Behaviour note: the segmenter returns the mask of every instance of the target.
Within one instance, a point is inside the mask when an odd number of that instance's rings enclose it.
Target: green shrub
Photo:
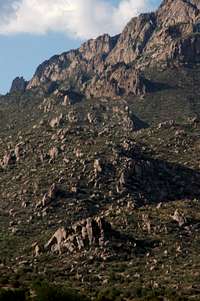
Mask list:
[[[0,301],[25,301],[26,299],[26,295],[24,290],[20,289],[13,289],[15,290],[10,289],[6,290],[8,289],[1,289],[0,292]]]
[[[87,299],[85,296],[81,295],[74,290],[67,288],[56,286],[50,285],[47,283],[40,283],[42,284],[37,284],[34,289],[36,297],[35,296],[34,301],[87,301]]]
[[[120,295],[120,291],[115,288],[108,288],[101,290],[98,294],[96,300],[97,301],[121,301],[122,299]]]

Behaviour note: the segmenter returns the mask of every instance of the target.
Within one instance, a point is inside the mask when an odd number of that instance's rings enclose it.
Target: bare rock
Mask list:
[[[172,217],[172,219],[178,223],[179,227],[181,227],[186,224],[187,220],[183,213],[182,213],[177,209],[176,209]]]
[[[17,159],[14,151],[9,151],[7,152],[6,152],[3,158],[0,163],[0,165],[4,168],[8,166],[13,165],[15,164]]]
[[[124,64],[118,64],[107,68],[107,70],[98,77],[94,77],[88,87],[87,85],[85,92],[88,99],[93,97],[98,98],[102,97],[115,98],[119,98],[123,96],[136,95],[146,94],[146,86],[145,81],[138,71],[132,67],[128,66]]]
[[[37,69],[34,76],[28,84],[27,90],[40,87],[48,93],[53,93],[57,96],[60,97],[59,84],[64,84],[67,91],[83,95],[83,97],[92,98],[106,97],[115,99],[123,96],[136,95],[144,95],[148,88],[148,82],[144,79],[139,70],[143,70],[147,66],[155,66],[164,67],[195,63],[200,63],[200,6],[197,0],[192,0],[188,1],[182,0],[164,0],[158,10],[152,13],[142,14],[138,17],[134,17],[125,27],[121,34],[113,37],[106,34],[86,42],[78,49],[70,51],[54,57],[40,65]],[[63,93],[64,104],[73,103],[77,100],[66,93],[67,97]]]
[[[102,247],[106,245],[108,240],[112,238],[113,232],[111,225],[103,218],[89,218],[74,225],[69,229],[62,228],[58,229],[49,241],[45,246],[45,250],[50,250],[54,252],[74,252],[79,251],[83,249],[87,249],[93,246]]]
[[[67,237],[67,233],[65,229],[63,228],[59,228],[54,234],[44,247],[45,250],[51,249],[54,253],[55,251],[61,253],[61,249],[64,241],[65,241]]]
[[[55,161],[59,154],[59,149],[56,147],[54,147],[50,149],[49,152],[50,159],[53,161]]]
[[[45,193],[42,199],[42,200],[37,203],[36,208],[40,207],[44,207],[43,208],[51,204],[56,198],[59,191],[59,190],[56,184],[54,184],[56,183],[52,184],[47,193]]]
[[[39,257],[43,252],[43,247],[37,242],[36,242],[32,244],[33,254],[34,257]]]
[[[63,116],[61,113],[61,115],[57,117],[52,119],[50,122],[50,126],[53,128],[61,126],[61,125],[63,121]]]
[[[13,80],[12,85],[10,89],[10,93],[17,92],[25,92],[26,88],[26,87],[28,83],[23,77],[17,77]]]
[[[103,168],[102,163],[100,159],[95,159],[94,164],[94,172],[96,177],[102,172]]]
[[[151,233],[151,222],[149,216],[147,214],[143,214],[142,217],[143,223],[143,227],[145,231],[146,229],[149,234]]]
[[[16,161],[19,161],[21,157],[23,157],[25,153],[25,144],[23,143],[18,143],[15,147],[14,151],[16,159]]]

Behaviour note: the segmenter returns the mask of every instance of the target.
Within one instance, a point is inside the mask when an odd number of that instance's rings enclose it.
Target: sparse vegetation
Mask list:
[[[200,99],[199,34],[191,34],[193,20],[197,18],[197,9],[187,1],[178,1],[182,12],[189,4],[189,13],[184,13],[184,24],[179,20],[179,25],[168,25],[171,15],[177,16],[179,9],[174,1],[164,1],[167,7],[163,22],[156,22],[157,15],[145,14],[129,23],[122,39],[104,36],[85,44],[81,53],[77,50],[61,56],[55,56],[40,66],[37,71],[42,77],[34,78],[38,86],[25,90],[26,83],[22,78],[15,81],[14,92],[0,97],[0,301],[174,301],[198,300],[200,295],[200,259],[199,254],[200,242]],[[86,90],[99,98],[86,99]],[[142,67],[143,78],[134,67]],[[23,93],[17,92],[17,86],[22,84]],[[88,48],[95,53],[92,59],[88,53]],[[115,62],[124,55],[125,62]],[[128,61],[136,55],[137,61]],[[175,12],[167,16],[172,7]],[[154,45],[149,43],[152,39],[156,41]]]

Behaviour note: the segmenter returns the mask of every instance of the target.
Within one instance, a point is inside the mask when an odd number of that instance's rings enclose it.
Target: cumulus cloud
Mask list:
[[[103,33],[115,34],[121,31],[130,18],[143,12],[152,9],[151,0],[120,0],[117,6],[106,0],[7,0],[7,6],[4,5],[4,10],[2,10],[0,4],[0,14],[1,18],[0,25],[0,33],[5,35],[23,33],[40,34],[44,34],[51,31],[58,32],[63,32],[74,37],[83,39],[95,37]]]

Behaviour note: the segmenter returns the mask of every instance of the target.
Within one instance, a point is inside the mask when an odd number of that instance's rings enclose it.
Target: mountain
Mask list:
[[[13,80],[12,85],[10,91],[10,93],[17,92],[25,92],[27,84],[27,83],[23,77],[17,77]]]
[[[200,292],[199,276],[200,208],[200,168],[199,161],[200,139],[200,89],[199,40],[200,34],[199,1],[165,0],[156,12],[142,15],[131,20],[120,35],[113,37],[106,35],[88,41],[79,48],[53,57],[39,66],[34,76],[28,83],[22,78],[15,79],[9,94],[0,97],[0,289],[0,300],[21,300],[77,300],[77,295],[71,289],[65,297],[60,296],[68,286],[86,295],[89,300],[104,301],[134,300],[138,301],[155,300],[199,300]]]
[[[197,1],[188,1],[180,0],[172,1],[168,0],[163,2],[159,8],[155,13],[143,14],[131,20],[120,35],[113,37],[106,35],[88,41],[79,48],[53,57],[39,66],[27,87],[28,90],[39,87],[48,93],[51,93],[58,89],[70,90],[74,90],[82,94],[83,97],[92,98],[104,97],[117,98],[132,95],[144,94],[151,89],[151,83],[147,83],[142,73],[148,67],[153,67],[158,66],[165,69],[168,66],[184,66],[200,62],[200,12]]]

